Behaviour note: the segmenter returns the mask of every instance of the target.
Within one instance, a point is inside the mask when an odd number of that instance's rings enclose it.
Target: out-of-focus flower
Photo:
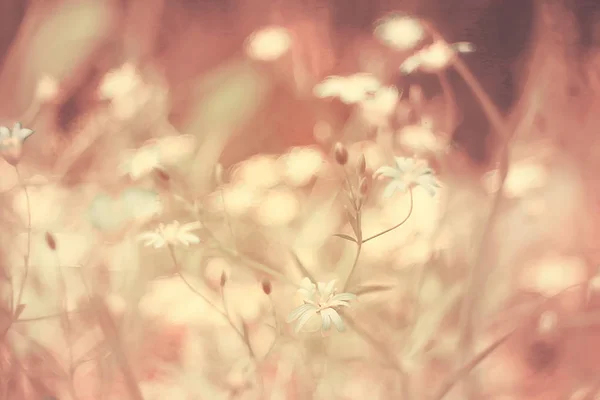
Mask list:
[[[232,178],[235,180],[256,188],[270,188],[275,186],[280,183],[281,179],[279,168],[277,168],[277,159],[274,157],[266,155],[256,155],[242,162],[236,167],[232,173]]]
[[[304,299],[304,304],[293,310],[287,318],[287,322],[290,323],[297,320],[295,331],[300,332],[305,325],[314,317],[319,316],[321,319],[321,327],[322,331],[328,331],[332,323],[339,332],[344,331],[345,327],[342,319],[336,310],[337,307],[349,307],[349,301],[354,300],[356,295],[349,293],[336,293],[335,285],[336,281],[333,280],[327,283],[319,282],[315,285],[308,278],[304,278],[298,291]]]
[[[330,76],[314,87],[313,91],[315,95],[320,98],[337,97],[345,104],[354,104],[362,101],[377,91],[381,87],[381,83],[376,77],[371,74],[365,73],[358,73],[346,77],[338,76]]]
[[[436,135],[431,128],[431,124],[426,121],[422,121],[421,123],[409,125],[402,128],[396,133],[396,141],[402,146],[416,154],[428,153],[432,153],[436,154],[441,152],[448,147],[446,141]]]
[[[366,98],[360,102],[360,109],[365,120],[372,124],[377,126],[386,125],[389,118],[396,109],[400,95],[397,89],[393,86],[379,88],[373,95]]]
[[[23,142],[35,132],[32,129],[22,128],[21,123],[17,121],[12,129],[4,126],[0,126],[0,154],[6,161],[12,165],[16,165],[21,159]]]
[[[375,36],[385,44],[397,50],[409,50],[415,48],[423,39],[425,35],[425,31],[421,23],[416,19],[402,15],[394,15],[380,21],[377,25],[374,32]]]
[[[262,225],[269,226],[280,226],[288,224],[296,218],[300,209],[300,205],[297,196],[291,190],[283,188],[279,188],[268,191],[256,211],[256,218]]]
[[[295,186],[302,186],[310,182],[313,177],[316,176],[323,167],[325,160],[322,153],[316,149],[307,147],[295,147],[278,159],[281,164],[280,169],[287,184]]]
[[[432,169],[428,167],[426,163],[416,160],[413,158],[395,157],[395,167],[383,166],[376,170],[374,176],[376,178],[390,178],[391,181],[386,188],[383,195],[387,198],[391,197],[396,190],[405,192],[412,187],[417,186],[421,187],[427,191],[432,197],[441,186],[435,177]]]
[[[160,154],[159,149],[155,146],[147,145],[133,151],[125,156],[119,167],[120,170],[123,175],[127,175],[134,181],[146,176],[156,169],[162,169],[160,161]]]
[[[400,67],[400,71],[405,74],[409,74],[418,70],[425,72],[438,72],[448,67],[457,53],[468,53],[476,51],[472,43],[464,42],[458,42],[453,44],[449,44],[443,41],[438,41],[427,47],[426,47],[404,61]]]
[[[35,98],[38,102],[45,103],[51,101],[55,99],[59,92],[59,85],[56,79],[47,75],[45,75],[39,79],[36,87]]]
[[[174,221],[171,223],[166,225],[161,223],[155,230],[142,233],[138,237],[139,240],[144,242],[144,246],[152,246],[155,248],[160,248],[166,245],[176,246],[180,245],[187,246],[194,244],[200,243],[200,238],[191,232],[202,227],[198,221],[181,225],[178,221]]]
[[[288,30],[279,26],[268,26],[253,33],[246,41],[245,49],[248,56],[256,60],[265,61],[273,61],[279,58],[288,51],[292,43],[292,38]]]
[[[145,106],[152,100],[160,97],[155,87],[145,83],[139,72],[133,64],[129,63],[125,63],[119,68],[109,71],[104,77],[99,86],[99,95],[104,100],[110,100],[112,113],[118,120],[127,120],[133,117]]]
[[[546,166],[538,162],[526,160],[512,163],[509,167],[509,170],[505,181],[503,190],[505,195],[510,198],[518,198],[523,197],[532,191],[543,187],[548,182],[548,172]],[[500,177],[499,170],[493,170],[484,176],[483,181],[485,189],[491,194],[498,191],[500,184]]]
[[[132,221],[142,224],[162,212],[163,206],[157,193],[149,190],[137,188],[127,188],[116,198],[106,194],[101,194],[95,197],[90,206],[89,212],[90,220],[95,227],[103,231],[113,231],[121,228],[126,224]]]

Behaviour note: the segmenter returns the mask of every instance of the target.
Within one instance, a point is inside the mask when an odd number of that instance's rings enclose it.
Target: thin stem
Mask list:
[[[243,329],[241,333],[235,326],[231,317],[228,310],[226,298],[225,293],[225,288],[223,285],[220,290],[222,303],[223,304],[224,314],[225,318],[228,320],[230,325],[237,331],[238,331],[241,337],[248,349],[250,355],[252,359],[256,360],[256,357],[251,345],[250,344],[248,335],[246,329]],[[245,321],[242,321],[243,326]]]
[[[17,167],[15,165],[15,169],[19,182],[20,186],[22,186],[24,194],[26,200],[27,214],[27,243],[26,252],[24,256],[24,272],[22,280],[20,284],[19,290],[17,295],[16,304],[13,304],[13,313],[21,303],[22,297],[29,272],[29,263],[31,248],[31,206],[29,194],[25,184],[21,175]]]
[[[235,325],[229,317],[227,312],[225,303],[224,302],[225,311],[222,311],[212,302],[203,294],[191,285],[181,272],[181,269],[177,260],[173,249],[171,245],[168,245],[168,249],[176,270],[176,274],[188,288],[188,289],[201,298],[215,311],[223,317],[244,343],[248,345],[249,351],[252,356],[253,352],[248,343],[244,335]]]
[[[365,243],[369,241],[379,237],[396,229],[401,226],[409,219],[412,214],[414,203],[413,195],[412,190],[409,190],[410,200],[409,212],[408,213],[404,219],[397,224],[392,227],[385,230],[374,235],[363,240],[362,243]]]
[[[461,367],[450,377],[445,382],[432,398],[432,400],[442,400],[450,391],[455,385],[463,379],[488,356],[511,337],[515,331],[512,330],[494,341],[472,359]]]
[[[347,171],[343,169],[345,181],[348,186],[355,213],[356,223],[356,236],[357,234],[356,243],[357,247],[356,252],[353,263],[351,267],[347,278],[343,286],[342,291],[345,291],[356,269],[361,252],[362,248],[363,241],[362,236],[362,216],[360,206],[357,202],[354,193]]]

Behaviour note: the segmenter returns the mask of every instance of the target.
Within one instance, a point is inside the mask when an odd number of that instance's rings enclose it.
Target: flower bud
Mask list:
[[[342,166],[346,164],[348,160],[348,152],[345,146],[339,142],[335,144],[334,151],[334,156],[337,163]]]
[[[359,187],[359,192],[361,196],[365,196],[368,192],[369,188],[369,182],[367,178],[365,177],[364,177],[360,180]]]
[[[270,295],[272,291],[272,286],[271,281],[265,278],[261,282],[261,286],[263,291],[266,295]]]
[[[357,164],[357,172],[360,176],[364,176],[366,171],[366,160],[364,154],[360,154]]]
[[[224,287],[227,281],[227,276],[225,272],[226,271],[222,271],[220,279],[220,286],[223,287]]]
[[[51,250],[55,251],[57,247],[56,241],[54,237],[50,232],[46,232],[45,235],[45,239],[46,243]]]

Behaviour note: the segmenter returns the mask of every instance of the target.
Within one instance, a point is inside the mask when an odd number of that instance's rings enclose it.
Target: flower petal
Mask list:
[[[8,127],[2,126],[0,126],[0,140],[9,138],[10,136],[11,138],[11,131]]]
[[[399,178],[399,171],[396,169],[392,167],[388,166],[382,166],[375,171],[374,174],[375,177],[385,177],[395,179],[395,178]]]
[[[34,130],[26,128],[24,128],[19,130],[14,132],[18,139],[20,139],[22,142],[34,133]]]
[[[406,184],[402,182],[398,181],[391,181],[384,190],[383,195],[384,198],[389,198],[398,190],[402,192],[406,192]]]
[[[311,304],[306,303],[302,305],[293,310],[289,315],[286,320],[287,323],[290,323],[297,319],[302,315],[312,309],[316,309],[316,307],[312,304]]]
[[[338,331],[341,332],[345,331],[345,326],[342,319],[338,313],[333,309],[329,308],[324,310],[321,313],[326,312]]]
[[[300,331],[309,320],[317,314],[317,309],[313,307],[313,309],[309,310],[303,314],[301,316],[298,320],[295,330],[296,333],[300,332]]]
[[[325,309],[320,313],[322,321],[322,324],[321,329],[324,331],[328,331],[330,328],[332,320],[328,312],[329,310],[330,309]]]

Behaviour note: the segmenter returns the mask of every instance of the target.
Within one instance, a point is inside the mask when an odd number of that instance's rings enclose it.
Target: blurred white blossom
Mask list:
[[[155,146],[150,146],[146,145],[125,155],[119,167],[121,173],[128,176],[134,181],[144,177],[156,169],[161,169],[160,156],[159,149]]]
[[[274,61],[280,57],[288,51],[292,43],[292,39],[290,33],[285,28],[278,26],[268,26],[255,32],[247,39],[245,48],[248,56],[254,59],[262,61]]]
[[[144,246],[152,246],[155,248],[160,248],[166,245],[176,246],[180,245],[187,246],[194,244],[200,243],[200,238],[191,231],[201,228],[200,222],[193,222],[181,225],[178,221],[174,221],[171,223],[166,225],[161,223],[155,230],[142,233],[138,237],[139,240],[144,242]]]
[[[389,119],[396,109],[400,95],[397,88],[393,86],[380,87],[372,96],[367,97],[360,102],[360,109],[365,120],[374,125],[379,126],[387,125]]]
[[[302,186],[309,183],[313,177],[315,177],[323,167],[325,160],[322,153],[317,149],[306,147],[295,147],[279,158],[281,172],[287,184],[295,186]]]
[[[548,181],[548,171],[546,166],[542,163],[532,160],[523,160],[521,161],[513,162],[509,167],[508,173],[504,182],[503,193],[507,198],[520,198],[537,189],[544,187]],[[500,186],[500,174],[498,168],[484,175],[483,180],[484,187],[488,193],[492,194],[498,191]]]
[[[400,67],[400,71],[405,74],[409,74],[418,70],[425,72],[438,72],[448,67],[457,53],[469,53],[475,51],[474,47],[471,43],[465,42],[458,42],[453,44],[449,44],[443,41],[436,41],[436,42],[424,48],[405,60]]]
[[[362,101],[377,91],[381,86],[380,82],[374,75],[367,73],[357,73],[346,77],[340,76],[330,76],[315,86],[313,91],[315,95],[320,98],[337,97],[345,104],[354,104]]]
[[[122,228],[126,224],[132,222],[142,223],[146,222],[163,211],[163,205],[157,193],[153,191],[139,188],[128,188],[115,197],[105,193],[97,195],[93,200],[89,209],[89,216],[92,223],[95,227],[103,231],[110,231]]]
[[[332,323],[339,332],[346,330],[341,317],[336,310],[337,307],[349,307],[349,301],[354,300],[356,295],[349,293],[336,293],[335,285],[336,281],[333,280],[327,283],[319,282],[315,285],[308,278],[304,278],[298,291],[304,299],[304,304],[298,307],[290,313],[287,319],[288,324],[297,320],[295,331],[300,332],[305,325],[314,317],[320,317],[321,321],[321,331],[328,331]]]
[[[433,132],[431,127],[432,125],[429,121],[425,120],[419,123],[408,125],[400,129],[396,134],[396,140],[400,145],[416,154],[427,153],[432,153],[436,154],[441,152],[447,148],[447,142]]]
[[[23,128],[20,122],[16,122],[12,129],[5,126],[0,126],[0,155],[8,162],[14,165],[18,162],[21,156],[23,142],[35,132],[31,129]]]
[[[425,35],[425,31],[421,23],[416,19],[402,15],[394,15],[380,21],[377,25],[374,32],[375,36],[385,44],[397,50],[409,50],[415,48],[423,39]]]
[[[256,218],[259,223],[266,226],[280,226],[288,224],[296,218],[300,210],[300,203],[294,192],[285,188],[276,188],[267,192],[256,211]]]
[[[51,101],[56,98],[59,92],[59,85],[56,79],[48,75],[44,75],[38,80],[36,88],[35,97],[36,100],[43,103]]]
[[[103,78],[98,89],[101,99],[110,101],[112,114],[119,120],[127,120],[133,117],[145,106],[151,101],[160,97],[154,87],[145,83],[141,75],[135,66],[130,63],[125,63],[120,67],[109,71]]]
[[[392,196],[396,190],[405,192],[412,187],[417,186],[421,187],[427,191],[432,197],[441,186],[435,177],[432,169],[428,167],[426,163],[413,158],[395,157],[395,163],[394,167],[384,166],[375,171],[374,177],[379,178],[390,178],[391,180],[384,191],[384,197],[388,198]]]

